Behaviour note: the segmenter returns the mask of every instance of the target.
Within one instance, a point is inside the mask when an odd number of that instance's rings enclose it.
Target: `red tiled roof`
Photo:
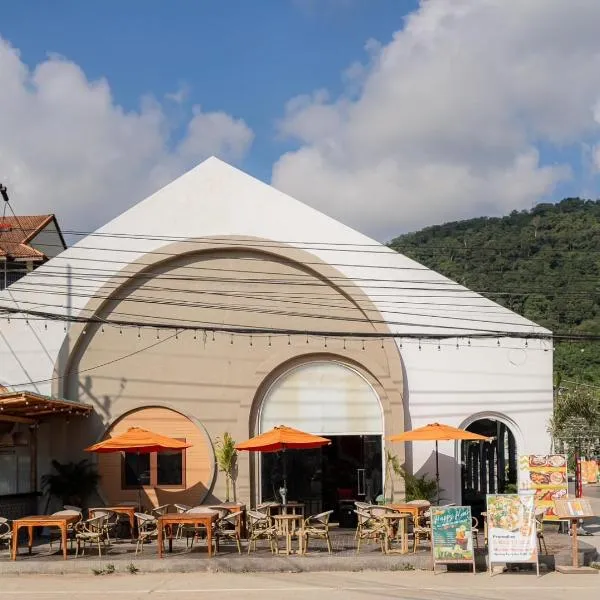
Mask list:
[[[32,239],[38,233],[49,223],[53,220],[54,215],[40,215],[38,216],[20,216],[16,217],[8,216],[0,218],[0,257],[12,259],[22,258],[39,259],[44,259],[45,257],[43,253],[28,245],[28,241]]]

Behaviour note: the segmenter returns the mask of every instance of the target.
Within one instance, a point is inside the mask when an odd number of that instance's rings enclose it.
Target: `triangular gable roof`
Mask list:
[[[53,285],[62,285],[56,271],[64,272],[67,260],[72,267],[91,272],[96,266],[107,273],[112,269],[116,275],[122,268],[114,260],[132,263],[149,252],[156,252],[176,239],[232,236],[270,240],[301,248],[326,262],[334,264],[337,270],[360,286],[385,318],[387,305],[379,300],[382,285],[390,285],[388,300],[402,302],[403,322],[399,325],[397,313],[388,319],[397,323],[390,329],[400,333],[434,333],[438,330],[448,333],[448,318],[454,323],[457,335],[461,332],[548,332],[532,322],[398,253],[307,205],[212,156],[196,167],[120,215],[63,253],[58,261],[53,259],[23,279],[32,284],[47,269],[53,269]],[[59,294],[36,296],[37,305],[57,306],[55,313],[62,313],[66,298]],[[85,296],[94,291],[89,286],[102,284],[87,280],[85,294],[72,294],[73,315],[86,304]],[[22,307],[33,306],[31,295],[21,294],[17,283],[11,287],[11,298],[25,301]],[[77,282],[73,282],[72,290],[76,292]],[[460,310],[467,304],[469,310]]]

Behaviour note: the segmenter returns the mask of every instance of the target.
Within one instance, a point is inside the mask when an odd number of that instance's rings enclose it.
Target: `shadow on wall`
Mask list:
[[[460,466],[457,460],[453,456],[449,456],[440,451],[438,456],[438,460],[440,477],[440,503],[445,504],[453,502],[460,505],[461,498],[457,497],[458,491],[454,490],[455,472]],[[435,481],[436,473],[436,461],[435,442],[415,442],[421,444],[431,444],[432,448],[431,452],[423,465],[414,475],[418,477],[426,476],[427,479]],[[412,447],[412,443],[407,445]]]

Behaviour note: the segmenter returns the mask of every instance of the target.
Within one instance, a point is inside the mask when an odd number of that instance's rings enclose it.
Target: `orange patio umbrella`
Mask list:
[[[191,444],[137,427],[131,427],[121,434],[110,438],[84,449],[89,452],[104,453],[125,451],[141,453],[146,453],[189,448]]]
[[[290,449],[312,449],[331,444],[331,440],[326,438],[311,434],[289,427],[281,425],[236,445],[236,449],[247,451],[274,452],[284,452]],[[283,466],[283,477],[285,494],[284,499],[285,504],[287,492],[287,478],[285,457],[284,455]]]
[[[438,423],[432,423],[422,427],[409,431],[391,436],[389,440],[393,442],[405,441],[435,441],[436,465],[437,504],[440,500],[439,473],[439,462],[438,441],[445,441],[462,440],[489,441],[490,438],[462,429],[447,425]]]
[[[99,453],[126,452],[134,452],[138,455],[167,450],[173,450],[189,448],[191,444],[138,427],[132,427],[123,433],[102,441],[85,449],[85,451]],[[141,487],[138,473],[138,499],[141,508]]]

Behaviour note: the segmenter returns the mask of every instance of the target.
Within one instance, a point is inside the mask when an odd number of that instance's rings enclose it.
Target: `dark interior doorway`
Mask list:
[[[472,512],[476,516],[485,510],[486,494],[503,493],[517,493],[517,450],[514,436],[509,427],[499,421],[491,419],[480,419],[468,426],[467,430],[494,439],[490,442],[463,441],[461,451],[462,491],[462,504],[472,506]]]
[[[292,450],[281,453],[266,453],[262,455],[261,466],[261,493],[262,501],[276,500],[280,502],[279,490],[283,483],[283,460],[286,460],[288,480],[288,501],[304,502],[306,514],[314,514],[328,510],[334,510],[333,518],[339,520],[344,506],[353,506],[354,500],[374,502],[382,491],[382,435],[338,435],[340,436],[325,436],[332,441],[331,445],[311,450]]]

